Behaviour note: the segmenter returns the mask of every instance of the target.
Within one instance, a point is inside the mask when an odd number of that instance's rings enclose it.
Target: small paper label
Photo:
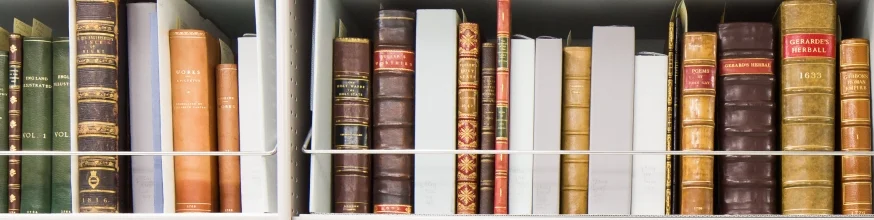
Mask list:
[[[720,75],[752,74],[773,74],[773,59],[761,58],[742,58],[738,59],[724,59],[720,60]]]
[[[374,66],[375,70],[391,70],[410,71],[414,71],[414,64],[415,58],[414,53],[410,51],[396,50],[378,50],[374,52]]]
[[[27,37],[31,36],[32,27],[26,23],[16,18],[15,17],[13,24],[13,33],[23,35],[21,36]]]
[[[800,34],[788,34],[784,36],[783,47],[783,58],[814,57],[831,58],[835,58],[835,36],[831,34],[798,33]]]
[[[32,30],[31,32],[32,36],[37,37],[52,37],[52,29],[35,18],[33,20],[32,26]]]
[[[684,78],[683,82],[684,86],[683,89],[715,89],[715,79],[714,74],[716,71],[715,65],[693,65],[691,66],[684,66],[684,70],[683,74]]]

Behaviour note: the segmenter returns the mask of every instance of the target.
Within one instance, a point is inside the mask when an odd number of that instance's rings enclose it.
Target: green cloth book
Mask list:
[[[53,151],[70,151],[71,147],[70,130],[70,92],[69,43],[69,39],[66,37],[55,38],[52,44],[52,121],[52,128],[53,134],[51,142]],[[51,213],[71,213],[72,207],[71,180],[71,156],[53,156],[52,161],[52,186],[51,190],[52,196]]]
[[[9,62],[8,51],[0,51],[0,77],[0,102],[0,126],[0,151],[9,151],[8,138],[9,123],[7,114],[8,112],[8,66]],[[9,197],[8,190],[8,156],[0,156],[0,171],[7,171],[4,175],[0,175],[0,196],[0,208],[0,213],[4,213],[8,212]],[[0,37],[9,37],[7,35]],[[4,50],[1,47],[0,50]]]
[[[52,39],[48,37],[25,37],[23,45],[23,63],[22,110],[22,150],[27,151],[50,151],[52,146],[52,112]],[[22,156],[21,213],[51,213],[51,156]]]

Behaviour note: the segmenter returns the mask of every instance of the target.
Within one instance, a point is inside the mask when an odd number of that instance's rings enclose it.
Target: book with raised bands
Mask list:
[[[334,40],[333,63],[333,80],[334,84],[333,95],[333,149],[346,150],[362,150],[370,148],[370,125],[371,53],[369,40],[362,38],[338,38]],[[370,176],[371,172],[370,155],[362,154],[335,154],[332,161],[333,165],[333,190],[332,194],[333,208],[332,212],[339,213],[370,213],[372,209]]]
[[[95,1],[91,0],[76,0],[76,58],[77,108],[78,122],[77,135],[78,151],[118,151],[120,143],[119,134],[121,129],[119,125],[119,78],[119,31],[118,19],[119,9],[118,0]],[[121,207],[119,201],[123,191],[119,189],[120,181],[119,171],[120,163],[118,156],[80,156],[78,160],[79,212],[86,213],[100,212],[105,213],[117,213]]]
[[[564,47],[563,52],[563,68],[561,139],[561,150],[589,150],[589,119],[590,115],[589,108],[591,97],[591,47]],[[561,155],[560,196],[560,214],[587,214],[588,202],[588,191],[589,155],[577,154],[573,155]]]
[[[216,81],[218,141],[218,150],[224,152],[240,152],[240,136],[239,117],[238,70],[236,64],[219,64],[216,68],[217,75]],[[218,158],[219,178],[219,199],[220,197],[219,210],[222,212],[241,212],[241,197],[240,156],[221,156]]]
[[[21,90],[22,74],[21,76],[22,64],[22,49],[23,37],[18,34],[10,34],[9,67],[8,71],[9,87],[9,101],[8,112],[9,124],[7,125],[9,129],[8,134],[8,143],[10,151],[21,151],[21,101],[22,95]],[[8,213],[20,213],[21,197],[21,156],[10,156],[8,160],[8,195],[4,195],[8,200]]]
[[[510,74],[510,56],[511,10],[511,4],[510,0],[497,0],[497,25],[496,64],[496,95],[495,150],[509,150],[509,122]],[[494,214],[508,214],[508,196],[509,185],[508,181],[509,171],[509,154],[497,154],[495,160],[495,176],[494,201]]]
[[[215,71],[219,56],[218,41],[210,36],[206,31],[191,29],[174,29],[169,31],[170,65],[171,72],[173,145],[174,151],[216,151],[217,140]],[[219,209],[218,203],[217,158],[209,156],[177,156],[174,164],[175,176],[176,212],[213,212]]]
[[[415,12],[400,10],[380,10],[376,22],[376,35],[374,43],[373,62],[372,114],[373,126],[373,136],[372,143],[373,149],[414,149],[414,133],[413,129],[415,72],[414,68],[415,54],[413,50],[415,31]],[[378,213],[406,214],[413,213],[412,200],[413,154],[397,155],[382,154],[373,156],[373,212]]]
[[[495,73],[496,51],[494,42],[482,43],[481,52],[482,56],[480,82],[480,126],[479,145],[481,150],[495,150],[495,144]],[[478,214],[492,214],[494,210],[495,154],[480,154],[480,160],[479,171]]]
[[[777,151],[775,81],[773,62],[773,29],[771,23],[724,23],[719,25],[718,33],[720,48],[719,70],[717,84],[717,144],[718,150],[731,151]],[[719,182],[716,204],[721,214],[777,214],[777,162],[777,156],[731,155],[717,158],[718,176]]]
[[[782,2],[780,7],[781,77],[781,143],[783,151],[833,151],[835,143],[836,67],[836,5],[834,0],[788,0]],[[834,156],[781,156],[782,178],[782,214],[790,215],[799,214],[833,214],[834,200]]]
[[[458,25],[458,59],[457,92],[457,150],[478,150],[478,128],[479,108],[478,104],[479,70],[479,28],[477,23],[464,22]],[[473,154],[463,154],[457,155],[456,166],[456,214],[477,214],[478,190],[478,175],[479,155]]]
[[[21,148],[25,151],[51,151],[52,143],[52,45],[50,37],[25,37],[23,45],[22,94],[22,121],[20,125],[22,130],[22,141]],[[21,213],[51,213],[51,184],[52,180],[51,169],[51,156],[22,156],[21,167]]]
[[[715,108],[716,44],[716,33],[708,32],[689,32],[684,35],[683,76],[682,99],[682,151],[714,151]],[[714,186],[713,181],[714,155],[683,155],[681,169],[681,192],[680,214],[706,215],[713,214]]]
[[[840,47],[840,101],[841,119],[840,130],[842,151],[871,151],[871,113],[869,41],[860,38],[842,40]],[[841,156],[842,214],[872,214],[872,165],[870,156]]]

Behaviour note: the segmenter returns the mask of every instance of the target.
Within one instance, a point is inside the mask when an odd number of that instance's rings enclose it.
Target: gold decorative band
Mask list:
[[[369,43],[369,39],[363,38],[354,38],[342,37],[340,38],[335,38],[334,40],[337,42],[356,43]]]
[[[105,135],[114,137],[118,137],[118,128],[116,124],[103,122],[78,122],[78,136],[93,135]]]
[[[80,100],[84,100],[95,99],[102,100],[117,101],[119,97],[117,90],[113,88],[99,87],[81,87],[77,89],[77,94]]]

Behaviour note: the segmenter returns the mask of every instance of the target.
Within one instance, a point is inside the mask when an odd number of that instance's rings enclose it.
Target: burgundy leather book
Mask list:
[[[775,86],[773,41],[775,37],[771,23],[724,23],[719,25],[718,35],[719,39],[719,71],[717,83],[717,146],[723,151],[772,151],[778,148],[776,130],[776,101],[774,91]],[[776,156],[728,155],[717,159],[718,178],[720,182],[718,189],[716,205],[722,214],[777,214],[778,192],[776,175],[777,165]]]
[[[415,32],[415,13],[410,11],[396,10],[380,10],[376,19],[376,31],[374,39],[373,72],[372,120],[373,124],[373,149],[385,150],[392,149],[414,149],[413,121],[414,107],[414,68],[415,58],[413,49]],[[412,212],[412,185],[413,155],[407,154],[390,155],[386,154],[373,155],[373,209],[375,213],[408,214]]]
[[[370,108],[370,80],[371,76],[370,65],[370,43],[368,39],[358,38],[338,38],[334,40],[333,69],[334,93],[333,100],[334,149],[360,150],[369,148]],[[370,155],[344,154],[334,154],[333,159],[333,213],[371,213]]]

